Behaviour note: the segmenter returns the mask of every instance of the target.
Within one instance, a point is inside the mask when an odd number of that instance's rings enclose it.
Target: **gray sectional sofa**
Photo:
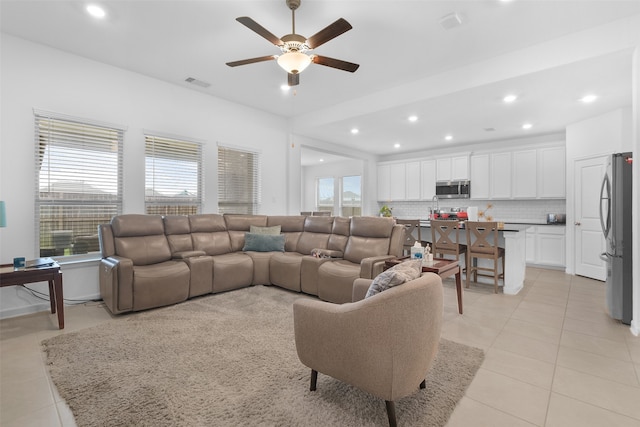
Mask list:
[[[106,305],[113,314],[147,309],[178,303],[199,295],[226,291],[254,285],[274,285],[294,291],[315,295],[323,300],[336,303],[351,302],[353,283],[356,278],[372,278],[382,271],[384,260],[401,256],[404,237],[404,227],[396,224],[392,218],[368,217],[351,217],[236,215],[207,214],[184,216],[166,216],[131,214],[115,216],[110,223],[99,226],[99,239],[102,256],[99,269],[100,291]]]

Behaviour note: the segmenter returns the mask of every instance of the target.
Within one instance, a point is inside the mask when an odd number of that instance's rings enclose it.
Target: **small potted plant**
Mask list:
[[[379,211],[381,217],[392,217],[392,208],[391,208],[386,204],[382,206]]]

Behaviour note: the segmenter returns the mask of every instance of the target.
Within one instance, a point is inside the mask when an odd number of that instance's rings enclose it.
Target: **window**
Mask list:
[[[97,228],[99,224],[108,223],[114,215],[120,214],[122,210],[122,146],[124,129],[49,113],[35,112],[35,151],[36,189],[35,206],[37,246],[41,257],[91,253],[99,251]]]
[[[258,214],[261,194],[259,176],[259,154],[254,152],[218,146],[218,203],[219,213]]]
[[[334,178],[318,178],[317,182],[317,186],[316,203],[318,211],[330,211],[333,216],[334,202]]]
[[[346,217],[355,216],[361,216],[361,176],[346,176],[341,178],[341,199],[340,203],[341,207],[341,215]]]
[[[200,212],[202,203],[202,147],[199,143],[170,138],[149,135],[145,135],[145,203],[146,213],[160,215],[183,215],[196,214]]]

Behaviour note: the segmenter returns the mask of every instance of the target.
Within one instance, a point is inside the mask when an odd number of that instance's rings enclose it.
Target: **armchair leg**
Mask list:
[[[316,389],[318,372],[316,370],[312,370],[311,372],[310,391],[315,391]]]
[[[395,410],[395,405],[393,401],[385,401],[388,417],[390,427],[397,427],[396,417]]]
[[[419,388],[421,389],[425,389],[426,387],[426,380],[427,379],[423,380],[420,384]]]

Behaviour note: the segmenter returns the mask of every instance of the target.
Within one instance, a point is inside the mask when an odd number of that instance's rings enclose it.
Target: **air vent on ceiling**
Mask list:
[[[211,86],[211,84],[194,78],[193,77],[189,77],[185,79],[186,82],[205,88],[207,88]]]
[[[488,132],[492,132],[496,130],[496,129],[492,127],[488,127],[483,129]]]
[[[443,16],[439,19],[439,24],[446,30],[454,28],[462,24],[462,17],[455,12],[453,12]]]

